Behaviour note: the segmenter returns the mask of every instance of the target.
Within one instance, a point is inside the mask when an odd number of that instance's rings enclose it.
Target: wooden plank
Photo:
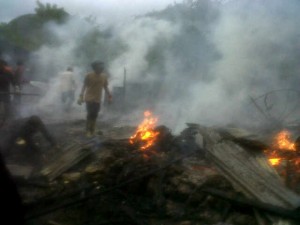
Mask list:
[[[225,138],[216,130],[199,126],[199,131],[204,139],[204,147],[207,151],[207,156],[215,165],[224,176],[239,190],[247,196],[262,202],[289,209],[294,209],[300,206],[300,196],[287,188],[280,177],[275,172],[273,168],[268,164],[264,155],[262,152],[256,152],[254,153]]]
[[[73,167],[87,157],[92,154],[91,148],[93,143],[89,142],[88,143],[80,144],[72,144],[68,146],[63,150],[63,154],[60,155],[54,160],[47,165],[45,167],[41,172],[42,175],[47,176],[47,178],[51,181],[55,179],[60,176],[60,175]]]

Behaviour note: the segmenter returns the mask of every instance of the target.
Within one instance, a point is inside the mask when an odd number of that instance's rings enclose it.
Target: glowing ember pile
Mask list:
[[[140,146],[140,150],[145,151],[151,147],[156,141],[157,137],[159,134],[160,133],[154,130],[154,129],[158,120],[156,117],[153,117],[151,112],[149,111],[145,111],[144,114],[144,119],[141,124],[140,123],[134,135],[130,137],[130,143],[133,144],[139,144]]]
[[[284,163],[288,163],[292,165],[292,167],[296,170],[294,171],[300,173],[300,155],[296,148],[296,147],[295,143],[291,140],[291,135],[287,130],[283,130],[275,136],[273,144],[272,143],[271,149],[265,151],[266,154],[269,159],[269,162],[274,166],[279,166]]]

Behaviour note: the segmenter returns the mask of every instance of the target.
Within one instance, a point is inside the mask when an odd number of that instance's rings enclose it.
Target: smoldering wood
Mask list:
[[[256,203],[260,201],[257,197],[253,197],[251,193],[238,178],[233,179],[232,176],[236,176],[237,168],[232,173],[230,165],[224,165],[223,158],[218,160],[213,157],[215,153],[215,145],[227,144],[223,151],[229,151],[228,158],[224,157],[225,163],[231,156],[234,163],[250,155],[246,168],[241,170],[243,172],[249,170],[255,174],[255,170],[263,171],[274,179],[281,179],[274,169],[268,163],[261,150],[268,145],[262,140],[258,140],[254,135],[226,129],[204,128],[205,132],[201,133],[197,124],[190,124],[179,136],[172,136],[165,127],[160,127],[166,131],[159,143],[165,146],[148,155],[149,159],[144,159],[140,151],[130,144],[127,138],[134,129],[115,127],[103,132],[99,146],[92,140],[89,144],[93,156],[81,163],[76,163],[71,166],[72,171],[57,168],[56,176],[51,181],[55,190],[61,187],[62,192],[58,191],[48,197],[27,201],[28,210],[26,218],[32,221],[49,217],[56,221],[60,221],[61,216],[53,215],[65,215],[67,211],[75,214],[76,210],[85,211],[84,221],[94,221],[110,224],[114,222],[141,223],[156,224],[173,221],[179,223],[185,221],[192,223],[215,224],[224,220],[229,221],[240,218],[236,210],[223,210],[231,204],[235,207],[231,201],[211,196],[207,193],[200,191],[204,188],[216,188],[224,192],[239,193]],[[77,138],[76,142],[69,141],[64,137],[67,144],[54,158],[59,158],[77,148],[83,148],[82,143],[87,143],[85,138]],[[251,209],[248,213],[240,224],[255,225],[256,215]],[[81,178],[64,185],[64,179],[68,179],[66,173],[80,172]],[[222,137],[216,141],[209,135],[201,135],[215,133]],[[125,211],[118,207],[123,201],[130,211]],[[109,214],[118,215],[118,221],[110,220]],[[54,163],[51,159],[45,168],[54,168]],[[232,157],[231,154],[239,149],[238,156]],[[74,158],[63,163],[71,165]],[[258,213],[264,215],[264,210],[258,208]],[[293,211],[291,206],[284,209]],[[49,181],[49,173],[44,175]],[[100,215],[101,220],[97,220],[96,215]],[[207,146],[214,150],[210,153]],[[75,138],[71,136],[70,140]],[[209,132],[205,129],[213,131]],[[75,220],[73,224],[77,224]]]
[[[231,139],[227,139],[216,129],[212,129],[198,125],[199,134],[203,135],[205,142],[205,148],[207,151],[207,156],[227,179],[232,183],[236,190],[241,192],[251,199],[255,199],[260,202],[291,210],[300,207],[300,197],[294,192],[290,190],[285,186],[283,181],[276,172],[273,167],[270,166],[262,152],[252,150],[247,147],[246,148],[235,142]],[[279,223],[280,219],[266,215],[271,220]],[[287,225],[291,222],[286,221]]]
[[[194,153],[187,154],[177,158],[173,160],[158,168],[152,170],[146,173],[141,175],[125,181],[105,190],[100,191],[93,193],[95,194],[88,195],[82,198],[74,200],[74,195],[68,195],[66,199],[68,203],[63,203],[63,204],[60,202],[49,209],[49,208],[43,211],[36,214],[30,215],[26,218],[29,220],[51,213],[60,209],[65,208],[71,207],[78,204],[81,204],[94,198],[98,196],[100,196],[109,192],[115,191],[117,189],[125,186],[131,183],[133,183],[151,175],[160,172],[160,171],[165,169],[177,162],[182,160],[186,157],[190,156],[196,152],[192,152]],[[32,203],[27,206],[27,208],[31,208],[33,207],[37,208],[41,205],[38,203]],[[61,200],[64,199],[62,196],[57,197]],[[50,201],[45,201],[49,204],[53,199]],[[44,200],[42,203],[45,204]]]
[[[221,198],[229,202],[238,206],[254,208],[258,210],[261,210],[269,213],[273,215],[283,217],[300,221],[300,214],[299,210],[295,209],[296,210],[288,210],[285,208],[280,207],[264,203],[249,199],[243,198],[239,196],[232,196],[229,194],[223,191],[211,188],[207,188],[200,190],[202,191],[216,197]]]
[[[252,152],[243,148],[233,141],[224,139],[218,131],[202,126],[198,126],[199,132],[205,139],[205,148],[207,151],[207,156],[225,177],[227,177],[236,188],[241,191],[247,196],[257,199],[262,202],[271,204],[288,209],[294,209],[300,206],[300,197],[285,186],[282,180],[266,160],[265,156],[261,153],[257,152]]]
[[[88,143],[83,143],[79,144],[75,143],[70,145],[63,149],[63,154],[59,156],[55,159],[41,171],[41,174],[45,176],[51,181],[55,179],[63,173],[65,172],[83,160],[87,157],[92,154],[91,150],[92,144],[93,146],[92,142],[86,142]]]

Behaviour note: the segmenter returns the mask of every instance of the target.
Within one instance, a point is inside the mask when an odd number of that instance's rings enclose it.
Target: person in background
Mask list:
[[[23,61],[19,60],[18,60],[16,64],[16,67],[14,71],[14,80],[16,87],[16,92],[17,92],[14,96],[14,101],[18,104],[22,103],[21,102],[21,95],[17,93],[20,92],[21,92],[24,79],[24,77],[23,77],[25,69]]]
[[[14,91],[16,91],[19,89],[15,81],[13,71],[8,65],[6,61],[2,59],[0,59],[0,103],[2,103],[2,112],[0,116],[0,120],[3,121],[13,116],[11,104],[11,98],[10,87],[12,86],[14,87]]]
[[[72,67],[68,67],[67,70],[61,73],[59,79],[60,79],[60,83],[61,99],[65,106],[65,111],[68,112],[69,112],[74,101],[75,97],[75,91],[77,86],[76,83]]]
[[[109,90],[108,85],[108,78],[105,72],[104,67],[104,63],[99,61],[94,61],[91,65],[93,72],[86,74],[82,88],[79,96],[78,103],[80,106],[84,101],[86,104],[87,115],[86,120],[86,133],[88,137],[94,136],[96,126],[96,122],[101,106],[102,93],[104,89],[106,95],[111,102],[112,96]]]

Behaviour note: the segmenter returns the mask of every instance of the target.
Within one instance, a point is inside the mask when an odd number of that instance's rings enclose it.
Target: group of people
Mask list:
[[[101,108],[102,94],[103,90],[105,93],[105,97],[108,102],[112,101],[112,96],[108,86],[108,75],[105,69],[104,63],[100,61],[96,61],[91,64],[92,71],[85,75],[83,83],[77,102],[80,106],[85,103],[87,115],[86,116],[86,134],[89,138],[94,135],[96,130],[96,121]],[[11,119],[13,114],[12,108],[15,108],[21,100],[21,95],[20,91],[22,87],[24,68],[22,61],[18,61],[15,68],[9,67],[6,61],[0,58],[0,108],[2,105],[1,122]],[[77,87],[72,67],[68,67],[60,76],[61,99],[64,104],[66,112],[70,114],[70,109],[75,99],[75,91]]]
[[[94,61],[91,65],[93,71],[85,75],[84,81],[77,102],[80,106],[85,102],[87,114],[86,119],[86,134],[89,138],[94,135],[96,130],[96,122],[101,106],[102,94],[103,90],[108,101],[112,101],[112,96],[108,87],[108,76],[105,71],[105,67],[103,62],[99,61]],[[75,90],[77,86],[75,80],[72,67],[68,67],[67,70],[60,75],[60,81],[61,97],[62,101],[65,105],[65,109],[68,113],[72,104],[75,98]]]
[[[37,116],[31,116],[29,117],[16,120],[9,126],[1,126],[0,131],[0,180],[1,182],[0,195],[6,208],[0,213],[0,217],[10,219],[11,224],[25,225],[24,214],[24,209],[22,205],[22,201],[15,184],[9,172],[6,167],[2,157],[7,155],[16,141],[20,137],[24,139],[33,154],[35,154],[35,145],[32,138],[35,133],[40,132],[44,137],[53,147],[58,146],[55,140],[46,128],[42,120]],[[102,93],[104,89],[108,102],[113,99],[108,87],[108,78],[102,62],[96,61],[91,64],[93,71],[87,74],[86,74],[77,103],[81,105],[85,103],[87,112],[86,121],[86,132],[87,136],[92,136],[95,132],[96,122],[101,106]],[[10,103],[10,94],[11,96],[10,85],[12,85],[16,90],[22,71],[17,70],[13,71],[4,60],[0,60],[0,101],[8,106]],[[62,101],[69,105],[74,100],[74,96],[76,84],[72,74],[72,68],[67,68],[67,70],[63,75],[65,81],[62,85],[63,89],[62,96]],[[11,212],[14,212],[14,216],[11,218]]]
[[[18,118],[11,116],[11,107],[13,104],[20,102],[20,99],[18,95],[22,85],[22,77],[24,70],[22,62],[18,62],[16,68],[12,70],[4,60],[0,60],[0,103],[3,107],[2,115],[1,116],[0,133],[2,133],[3,139],[7,136],[6,145],[2,146],[0,142],[0,148],[6,148],[3,150],[9,150],[18,136],[22,136],[26,141],[33,148],[31,137],[37,130],[42,132],[46,138],[53,146],[56,144],[53,138],[48,133],[39,117],[33,116],[25,118]],[[112,100],[112,96],[108,87],[108,76],[104,66],[104,62],[96,61],[91,64],[92,71],[86,74],[83,83],[77,102],[80,106],[85,102],[86,110],[86,124],[85,129],[87,137],[93,137],[96,131],[96,121],[101,107],[102,95],[103,89],[105,93],[105,97],[109,102]],[[70,107],[75,99],[75,90],[77,86],[73,72],[73,68],[68,67],[66,71],[61,74],[61,100],[65,103],[67,112],[70,113]],[[34,132],[27,128],[29,127],[34,127]],[[13,129],[9,129],[6,127],[13,127]],[[24,123],[19,122],[23,119]],[[12,93],[14,97],[12,102]],[[8,126],[11,124],[15,124],[12,126]],[[13,92],[11,87],[13,87]]]
[[[20,138],[24,140],[32,151],[37,152],[31,137],[37,132],[41,132],[46,139],[52,146],[56,146],[55,140],[47,130],[40,117],[35,115],[24,118],[19,118],[12,115],[11,106],[20,102],[20,97],[18,94],[21,89],[24,69],[22,62],[18,62],[16,68],[11,68],[4,60],[0,59],[0,105],[3,109],[0,115],[0,132],[1,136],[0,141],[0,148],[4,154],[10,151],[17,139]],[[113,99],[108,87],[108,76],[103,63],[104,62],[96,61],[91,64],[92,71],[86,74],[83,83],[77,102],[80,106],[85,102],[86,110],[86,122],[85,129],[87,138],[95,135],[96,129],[96,123],[99,112],[101,108],[102,95],[103,89],[105,93],[105,97],[109,102]],[[73,72],[73,68],[68,67],[66,71],[61,74],[61,99],[66,105],[67,112],[70,113],[69,109],[75,98],[75,90],[77,86]],[[11,87],[13,87],[13,92]]]
[[[11,95],[12,93],[10,85],[14,87],[15,91],[20,90],[21,85],[22,73],[21,63],[18,63],[18,67],[14,70],[10,68],[4,60],[0,60],[0,103],[2,103],[4,107],[4,115],[0,115],[0,116],[6,118],[1,118],[0,131],[1,136],[0,141],[0,147],[3,153],[9,152],[18,138],[22,138],[32,150],[36,152],[33,145],[32,136],[37,132],[41,132],[46,139],[52,146],[56,145],[54,138],[50,135],[42,121],[39,117],[35,115],[24,118],[19,118],[11,117]],[[104,62],[96,61],[91,64],[92,72],[86,74],[83,83],[77,102],[80,106],[85,102],[86,110],[86,124],[85,129],[87,137],[93,137],[96,131],[96,121],[101,107],[102,95],[103,89],[108,102],[113,99],[108,87],[108,76],[105,71]],[[66,104],[68,109],[75,99],[76,82],[73,74],[73,70],[70,66],[61,76],[61,99]],[[21,101],[15,95],[15,101]]]

